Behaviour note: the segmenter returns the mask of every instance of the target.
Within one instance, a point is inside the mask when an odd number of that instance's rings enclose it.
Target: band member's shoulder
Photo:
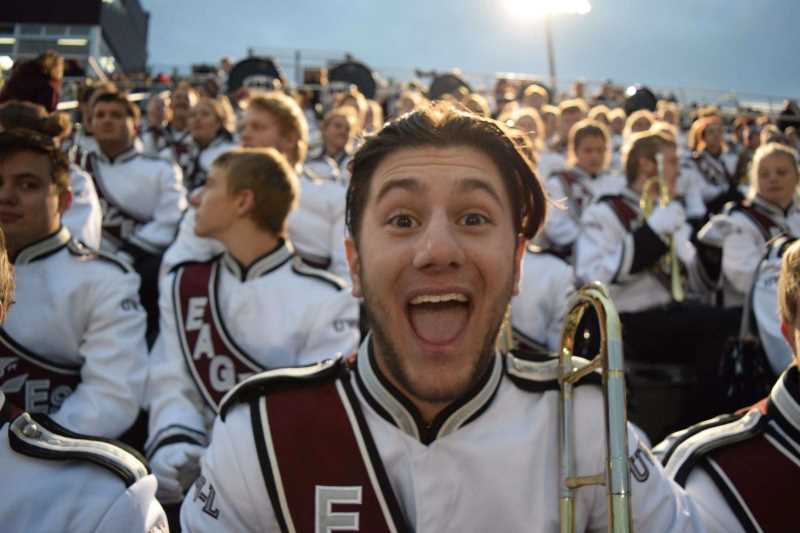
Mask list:
[[[658,453],[661,457],[668,474],[677,482],[683,486],[692,470],[708,455],[721,448],[756,437],[764,432],[766,420],[760,410],[752,410],[743,415],[724,415],[696,425],[675,435],[669,437],[657,447]]]
[[[324,283],[338,291],[344,290],[347,286],[347,282],[340,277],[328,271],[313,266],[302,260],[303,259],[296,255],[292,262],[292,269],[295,274]]]
[[[67,246],[69,253],[76,259],[81,262],[91,262],[94,264],[102,264],[107,265],[121,271],[126,274],[134,272],[131,265],[113,255],[90,247],[84,243],[76,239],[71,239]]]
[[[17,453],[30,457],[49,461],[78,462],[91,463],[103,468],[117,477],[128,487],[151,473],[146,461],[138,452],[124,444],[110,440],[92,437],[72,432],[57,424],[45,415],[34,415],[23,413],[10,423],[9,430],[9,445]]]
[[[331,382],[338,378],[345,369],[346,365],[342,356],[303,366],[272,369],[254,375],[244,380],[229,391],[221,401],[219,410],[220,418],[224,421],[229,410],[237,404],[244,403],[266,395],[290,388],[310,387],[323,382]]]

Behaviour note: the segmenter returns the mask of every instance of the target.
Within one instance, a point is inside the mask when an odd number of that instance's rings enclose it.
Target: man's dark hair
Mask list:
[[[92,114],[94,113],[94,108],[98,102],[117,103],[121,105],[126,112],[127,116],[133,118],[134,123],[138,123],[141,115],[141,111],[137,105],[131,101],[129,99],[127,94],[123,92],[111,91],[96,91],[92,96],[90,100],[90,106]]]
[[[393,121],[367,140],[354,156],[351,169],[351,178],[347,193],[346,220],[350,234],[357,240],[369,192],[371,180],[376,168],[389,155],[404,148],[434,147],[439,148],[466,146],[485,153],[496,165],[503,180],[511,202],[514,226],[517,232],[531,239],[542,226],[546,211],[546,195],[531,163],[517,146],[507,128],[497,121],[457,110],[453,105],[445,102],[437,102],[407,114]]]
[[[69,189],[70,183],[69,163],[65,154],[55,144],[52,138],[32,130],[17,128],[0,132],[0,161],[22,152],[31,152],[47,156],[49,160],[51,170],[50,174],[52,181],[56,186],[59,193]]]

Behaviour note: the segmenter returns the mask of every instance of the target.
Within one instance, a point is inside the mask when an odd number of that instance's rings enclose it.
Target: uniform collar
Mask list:
[[[200,147],[194,140],[193,143],[197,150],[201,153],[205,151],[219,146],[225,143],[231,143],[231,135],[224,130],[222,130],[204,147]]]
[[[98,147],[96,151],[96,156],[101,162],[112,165],[125,163],[133,159],[139,155],[139,153],[134,143],[126,150],[113,158],[110,158]]]
[[[621,196],[636,206],[638,212],[640,199],[641,195],[632,189],[631,190],[630,186],[625,186],[620,192]]]
[[[576,165],[569,168],[568,171],[574,174],[580,180],[587,184],[597,180],[604,174],[601,172],[596,175],[592,175],[587,172],[579,166]]]
[[[773,408],[780,416],[776,417],[781,424],[787,427],[791,433],[800,434],[800,372],[797,367],[793,365],[782,374],[774,386],[769,397],[768,408]]]
[[[491,367],[471,391],[439,413],[430,425],[426,425],[415,406],[382,375],[376,364],[372,350],[372,337],[370,333],[362,343],[357,354],[356,381],[367,402],[377,414],[408,435],[427,445],[454,432],[474,420],[488,407],[495,395],[502,379],[503,371],[502,357],[496,355]]]
[[[794,201],[785,209],[784,209],[777,205],[770,202],[756,194],[751,199],[752,205],[772,218],[780,220],[791,215],[792,214],[797,211],[797,207]]]
[[[55,253],[65,246],[71,240],[71,235],[69,231],[65,226],[61,226],[59,230],[23,248],[12,258],[12,262],[17,266],[31,263],[35,261],[46,257]]]
[[[242,282],[246,282],[263,276],[283,265],[293,257],[294,253],[293,245],[288,240],[280,239],[275,247],[264,255],[257,259],[248,267],[243,266],[231,255],[226,251],[222,257],[222,262],[226,269]]]

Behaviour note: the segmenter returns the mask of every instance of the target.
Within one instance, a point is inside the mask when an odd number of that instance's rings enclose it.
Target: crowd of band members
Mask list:
[[[18,232],[9,221],[0,224],[7,233],[19,289],[2,334],[42,358],[80,373],[73,393],[48,405],[20,405],[29,410],[44,409],[69,430],[96,436],[126,439],[145,449],[159,479],[159,497],[164,504],[180,503],[206,444],[216,405],[204,401],[184,361],[176,287],[188,265],[212,262],[215,276],[205,290],[217,307],[196,316],[201,323],[217,312],[236,348],[255,360],[253,370],[296,365],[355,350],[366,325],[349,290],[344,245],[348,162],[361,140],[392,118],[426,105],[424,93],[412,87],[389,105],[369,100],[353,87],[321,115],[300,96],[253,90],[233,104],[226,96],[211,96],[183,81],[170,91],[151,94],[143,111],[110,83],[86,84],[80,95],[80,122],[74,124],[40,106],[13,100],[0,106],[0,127],[7,132],[27,128],[53,139],[69,157],[68,182],[57,182],[59,205],[41,225]],[[607,284],[621,315],[627,357],[635,364],[689,367],[696,380],[694,408],[676,421],[682,427],[721,413],[726,408],[714,386],[726,338],[738,334],[743,305],[755,318],[775,378],[792,362],[792,351],[781,335],[775,281],[783,249],[772,246],[776,238],[799,235],[797,133],[792,127],[781,130],[766,115],[742,114],[732,121],[715,108],[695,109],[691,114],[674,102],[659,100],[655,110],[623,110],[620,102],[574,94],[557,99],[537,84],[490,101],[476,92],[445,96],[468,112],[496,119],[514,131],[521,148],[536,164],[552,205],[545,228],[526,251],[521,293],[511,302],[511,324],[519,350],[548,355],[558,351],[561,325],[569,296],[580,285],[597,280]],[[278,171],[299,176],[299,189],[284,201],[284,214],[273,226],[224,219],[225,207],[214,206],[213,188],[230,186],[223,171],[234,166],[224,155],[239,148],[268,148]],[[669,202],[642,213],[643,184],[660,175],[669,191]],[[670,252],[676,256],[685,297],[679,302],[670,285]],[[6,183],[0,201],[18,204]],[[242,376],[234,375],[220,391],[229,390]],[[210,350],[228,341],[214,338]],[[149,428],[141,414],[149,410]]]

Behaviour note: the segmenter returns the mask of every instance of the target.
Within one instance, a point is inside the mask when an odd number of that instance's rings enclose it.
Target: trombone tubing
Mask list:
[[[608,530],[615,532],[631,532],[630,487],[627,442],[627,421],[625,401],[624,367],[620,320],[615,308],[602,284],[595,282],[583,288],[575,294],[565,320],[560,353],[560,370],[561,400],[560,404],[561,424],[560,438],[561,460],[560,519],[562,533],[572,533],[575,529],[574,489],[591,484],[606,484],[609,510]],[[606,472],[593,476],[575,477],[575,445],[573,395],[573,385],[579,376],[585,375],[587,367],[602,367],[606,439]],[[582,317],[591,305],[596,314],[600,328],[600,353],[587,365],[575,369],[572,360],[576,333]]]

